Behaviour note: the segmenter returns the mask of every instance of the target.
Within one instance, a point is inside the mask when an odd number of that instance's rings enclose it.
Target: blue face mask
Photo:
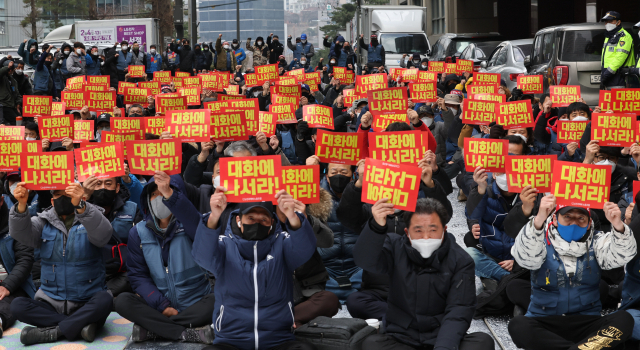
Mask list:
[[[581,227],[576,224],[566,226],[558,223],[557,229],[560,236],[567,242],[578,241],[583,238],[587,231],[587,227]]]

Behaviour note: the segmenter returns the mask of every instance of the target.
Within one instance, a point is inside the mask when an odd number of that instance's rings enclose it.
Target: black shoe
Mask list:
[[[481,280],[481,282],[484,288],[487,292],[491,293],[495,292],[498,286],[498,282],[492,279],[488,278],[480,278]]]
[[[149,331],[137,324],[133,324],[132,335],[132,341],[135,342],[141,342],[149,340],[154,340],[159,337],[154,333]]]
[[[22,344],[27,345],[56,342],[58,339],[60,333],[58,327],[40,328],[30,326],[26,326],[21,330],[20,340]]]
[[[95,338],[96,332],[98,327],[97,324],[93,323],[84,327],[81,332],[81,336],[85,341],[89,342],[93,342]]]
[[[182,340],[185,342],[197,343],[210,344],[214,341],[214,335],[210,325],[197,328],[187,328],[182,334]]]
[[[3,335],[3,330],[1,326],[0,327],[0,339],[2,339]]]
[[[526,310],[521,307],[517,305],[515,305],[514,308],[513,316],[521,316],[525,315],[525,314],[527,310]]]

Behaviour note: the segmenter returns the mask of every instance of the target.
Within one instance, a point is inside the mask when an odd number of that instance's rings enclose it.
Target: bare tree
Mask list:
[[[88,12],[89,20],[98,20],[97,3],[97,1],[93,0],[89,0],[89,5]]]
[[[31,31],[26,30],[26,34],[32,38],[37,40],[38,34],[37,25],[38,17],[40,16],[41,12],[36,4],[36,0],[23,0],[24,8],[29,9],[29,13],[20,23],[23,28],[27,28],[27,26],[31,25]]]

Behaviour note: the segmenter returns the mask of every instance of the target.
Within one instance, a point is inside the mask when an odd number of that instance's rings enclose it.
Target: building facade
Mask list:
[[[265,39],[271,33],[279,36],[281,41],[285,43],[286,39],[284,31],[284,0],[258,0],[253,2],[240,3],[240,40],[244,42],[248,38],[252,38],[254,41],[256,37],[261,36]],[[200,8],[198,11],[198,18],[199,24],[198,31],[199,41],[208,42],[215,42],[219,34],[223,34],[223,40],[231,41],[236,38],[236,4],[210,8]],[[205,0],[199,2],[198,7],[214,5],[220,1],[211,1]]]

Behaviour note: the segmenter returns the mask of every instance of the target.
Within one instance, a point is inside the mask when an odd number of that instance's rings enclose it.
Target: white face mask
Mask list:
[[[456,115],[457,115],[458,111],[458,108],[451,107],[447,107],[450,108],[453,114]]]
[[[607,31],[611,31],[615,29],[617,27],[616,24],[611,23],[607,23],[606,25],[605,23],[605,28]]]
[[[100,62],[101,66],[105,65],[104,64],[104,61]]]
[[[336,63],[335,60],[331,60],[330,62],[331,64],[335,64]]]
[[[304,65],[306,64],[306,60],[301,60],[300,63]]]
[[[76,52],[79,56],[80,55],[82,54],[82,50],[81,49],[77,49]]]
[[[303,44],[306,44],[307,42],[307,40],[301,40],[302,45]]]
[[[218,175],[219,176],[215,176],[213,180],[213,184],[214,188],[216,188],[220,186],[220,176]]]
[[[150,53],[153,54],[157,53],[156,52],[156,50],[154,49],[150,49]]]
[[[615,171],[616,167],[616,163],[613,162],[609,160],[605,160],[595,163],[595,165],[607,165],[611,166],[612,169],[611,170],[612,174]]]
[[[421,119],[423,123],[424,123],[429,127],[433,124],[434,118],[433,118],[426,117]]]
[[[508,191],[508,187],[507,178],[506,174],[500,174],[502,175],[497,175],[495,179],[497,185],[500,189],[504,191]]]
[[[164,219],[168,218],[171,214],[171,212],[169,208],[163,203],[163,197],[164,196],[160,195],[151,200],[149,204],[150,204],[152,211],[155,217],[161,220]]]
[[[14,193],[14,189],[15,190],[18,184],[18,182],[15,182],[14,184],[10,186],[10,192],[13,196]]]
[[[524,141],[526,143],[528,139],[526,136],[518,133],[517,133],[514,135],[521,137]]]
[[[128,48],[128,46],[126,45],[124,45],[122,46],[121,47],[122,50],[127,50]]]
[[[256,97],[260,96],[262,92],[260,91],[254,91],[253,94],[254,97]]]
[[[411,244],[413,248],[417,250],[424,259],[429,258],[433,253],[435,251],[440,247],[442,243],[442,239],[414,239],[416,240],[410,238]],[[444,232],[443,235],[444,237]]]
[[[258,41],[257,40],[256,45],[260,46],[264,43],[262,41]]]
[[[24,139],[28,141],[33,141],[37,140],[37,138],[27,137]]]
[[[204,51],[208,51],[210,49],[207,48],[203,48]]]
[[[69,55],[70,51],[66,51],[65,49],[64,53],[65,55]]]
[[[222,47],[226,50],[230,49],[229,48],[229,45],[225,45]]]
[[[422,65],[420,66],[424,69],[427,69],[429,67],[426,65]]]
[[[416,66],[417,65],[421,62],[418,60],[413,60],[413,62]]]
[[[582,116],[573,117],[575,118],[570,121],[588,121],[588,118],[583,116]]]
[[[17,69],[15,71],[16,74],[21,75],[23,74],[23,70]]]

